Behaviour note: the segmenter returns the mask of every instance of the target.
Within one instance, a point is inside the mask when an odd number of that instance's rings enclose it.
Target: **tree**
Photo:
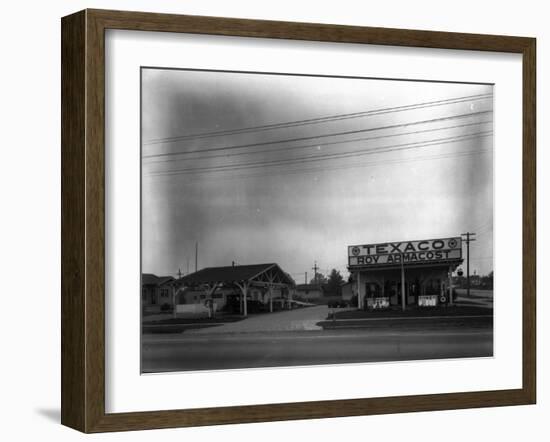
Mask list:
[[[326,285],[328,281],[326,277],[321,273],[317,272],[315,276],[310,280],[310,284],[315,285]]]
[[[481,277],[481,284],[482,288],[487,289],[493,289],[493,271],[490,271],[488,275],[484,276]]]
[[[330,273],[329,277],[327,281],[327,291],[331,292],[339,295],[341,291],[341,286],[344,282],[344,279],[340,273],[340,272],[335,269],[332,269]]]

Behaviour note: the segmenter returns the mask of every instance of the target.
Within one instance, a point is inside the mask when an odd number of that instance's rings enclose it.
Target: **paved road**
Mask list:
[[[493,309],[493,290],[483,290],[471,289],[469,298],[467,295],[467,289],[457,289],[457,304],[460,305],[482,307],[482,308]]]
[[[368,362],[493,356],[493,340],[492,327],[470,329],[461,327],[442,331],[402,330],[339,330],[230,334],[191,335],[186,333],[179,335],[143,335],[142,367],[144,372],[155,372],[264,367],[313,365]]]

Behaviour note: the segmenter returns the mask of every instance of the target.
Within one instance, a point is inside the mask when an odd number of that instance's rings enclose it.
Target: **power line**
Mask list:
[[[421,124],[426,124],[456,119],[466,118],[474,116],[492,113],[492,110],[488,110],[455,115],[420,121],[383,126],[356,130],[332,133],[311,136],[287,139],[245,144],[238,145],[224,146],[202,149],[199,151],[185,151],[164,153],[142,156],[142,158],[151,158],[172,156],[179,155],[185,155],[198,152],[210,152],[245,148],[268,145],[281,144],[290,142],[301,141],[338,136],[369,132],[373,131],[391,129]]]
[[[223,136],[265,131],[283,128],[296,127],[314,124],[358,118],[369,116],[384,115],[384,114],[446,105],[455,104],[467,101],[475,101],[490,98],[494,95],[490,93],[488,94],[480,94],[453,98],[407,105],[343,114],[292,121],[240,128],[198,133],[185,135],[152,139],[144,143],[144,145],[149,145],[170,143],[195,139],[199,139]]]
[[[195,167],[190,168],[153,172],[149,175],[168,175],[186,173],[206,172],[236,170],[288,164],[315,161],[323,161],[333,159],[339,159],[366,155],[376,153],[403,150],[452,143],[490,135],[493,131],[483,131],[467,135],[443,138],[426,141],[385,146],[359,151],[318,155],[313,155],[305,157],[268,161],[264,161],[215,166]]]
[[[314,147],[329,146],[352,143],[356,142],[374,140],[401,136],[421,134],[458,128],[468,127],[485,124],[492,123],[492,119],[486,121],[476,122],[430,129],[392,134],[383,135],[371,137],[353,138],[355,139],[338,141],[295,146],[289,146],[280,148],[257,150],[246,152],[240,152],[226,153],[188,158],[171,159],[163,160],[151,161],[146,164],[153,164],[180,161],[198,160],[218,158],[224,158],[254,154],[278,152],[310,148]],[[201,153],[201,151],[195,151],[189,153]]]
[[[484,222],[480,224],[475,228],[473,230],[477,231],[481,229],[484,229],[488,227],[492,227],[493,220],[491,219],[489,219]]]
[[[489,219],[484,222],[480,224],[475,228],[472,230],[476,231],[476,233],[478,236],[481,232],[482,236],[483,236],[493,230],[493,220]]]
[[[215,180],[242,179],[272,176],[280,176],[298,174],[318,173],[335,170],[342,170],[363,167],[376,166],[386,164],[399,164],[411,162],[428,161],[442,159],[463,157],[492,152],[492,149],[486,149],[482,150],[474,149],[476,150],[434,155],[403,159],[390,159],[375,161],[356,163],[351,164],[325,167],[305,168],[301,168],[289,170],[288,169],[272,173],[265,172],[243,175],[235,175],[219,177]],[[164,175],[149,175],[149,178],[161,177]]]
[[[371,149],[357,154],[361,156],[373,154],[404,150],[448,144],[456,142],[465,141],[473,137],[471,136],[460,139],[452,140],[441,142],[427,142],[424,144],[412,146],[405,146],[397,148],[390,146],[385,146],[382,151],[382,148]],[[157,173],[151,174],[148,176],[156,176],[173,175],[183,173],[216,172],[222,172],[244,170],[251,168],[257,168],[271,165],[254,165],[256,166],[244,167],[235,167],[218,170],[209,170],[205,171],[193,169],[183,172],[178,170],[168,171],[161,171]],[[354,167],[362,165],[366,165],[406,162],[408,161],[394,160],[386,160],[377,162],[352,164],[351,167]],[[429,157],[424,157],[421,159],[434,159],[452,157],[456,155],[449,153],[445,155]],[[341,165],[331,168],[326,168],[323,170],[326,170],[349,168],[348,166]],[[475,150],[467,152],[473,154],[477,152],[489,152],[492,150],[484,150],[480,151]],[[271,167],[285,166],[288,164],[275,164]],[[331,158],[321,158],[316,160],[333,159]],[[266,174],[262,172],[261,176],[266,176]],[[306,161],[300,161],[296,163],[303,163]],[[462,156],[460,153],[455,156]]]
[[[488,233],[493,230],[493,225],[491,224],[487,225],[487,226],[480,229],[476,229],[476,230],[479,235],[480,232],[483,236],[484,235]]]

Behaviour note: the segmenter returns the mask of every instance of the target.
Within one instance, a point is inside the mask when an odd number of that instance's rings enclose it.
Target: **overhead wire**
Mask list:
[[[492,120],[487,120],[483,121],[435,128],[408,132],[395,133],[370,137],[364,137],[337,141],[294,146],[290,146],[268,149],[248,151],[246,152],[237,152],[217,154],[205,156],[190,157],[175,159],[169,159],[153,161],[149,161],[145,164],[171,163],[176,161],[203,160],[218,158],[229,158],[239,156],[266,153],[274,153],[292,150],[293,151],[301,149],[315,148],[345,144],[356,142],[368,141],[402,136],[415,135],[433,132],[474,126],[492,123]],[[196,151],[196,153],[201,153],[201,151]]]
[[[260,132],[275,129],[297,127],[307,125],[323,123],[371,116],[382,115],[390,113],[399,112],[460,103],[467,101],[474,101],[492,98],[493,93],[479,94],[413,104],[376,109],[365,111],[299,120],[240,128],[206,132],[177,136],[152,139],[144,143],[144,145],[149,145],[170,143],[195,139],[199,139],[256,132]]]
[[[432,155],[402,159],[388,159],[376,161],[362,162],[355,162],[351,164],[305,168],[301,167],[270,172],[264,171],[260,173],[247,174],[219,176],[215,178],[209,178],[209,180],[215,180],[242,179],[273,176],[282,176],[300,174],[321,173],[336,170],[344,170],[363,167],[373,167],[388,164],[400,164],[412,162],[418,162],[452,158],[457,158],[482,154],[487,153],[491,153],[493,149],[475,149],[473,150],[443,154]],[[162,178],[164,175],[148,175],[147,178]]]
[[[492,134],[492,130],[465,135],[452,137],[448,137],[419,142],[398,144],[350,152],[316,155],[312,155],[305,157],[267,161],[250,162],[246,163],[215,166],[195,167],[180,169],[174,169],[165,171],[151,172],[150,175],[165,175],[214,171],[239,170],[245,168],[251,168],[264,167],[272,165],[289,164],[310,161],[322,161],[332,159],[337,159],[368,155],[374,153],[385,152],[410,149],[435,145],[441,145],[459,141],[463,141]]]
[[[398,128],[421,124],[427,124],[482,115],[493,113],[491,110],[480,111],[435,118],[426,120],[388,125],[347,131],[301,137],[286,139],[236,145],[224,146],[200,149],[201,153],[245,148],[268,145],[281,144],[290,142],[301,141],[346,135]],[[198,151],[181,151],[177,152],[172,152],[147,155],[143,155],[142,158],[151,158],[190,154]]]

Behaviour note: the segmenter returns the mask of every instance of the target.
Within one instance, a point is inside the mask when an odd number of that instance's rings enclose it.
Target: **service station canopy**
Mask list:
[[[393,266],[409,265],[445,263],[460,263],[462,260],[462,246],[461,237],[454,237],[450,238],[445,238],[424,240],[393,242],[348,246],[348,261],[350,269],[361,267],[378,267],[382,266],[386,267]]]

